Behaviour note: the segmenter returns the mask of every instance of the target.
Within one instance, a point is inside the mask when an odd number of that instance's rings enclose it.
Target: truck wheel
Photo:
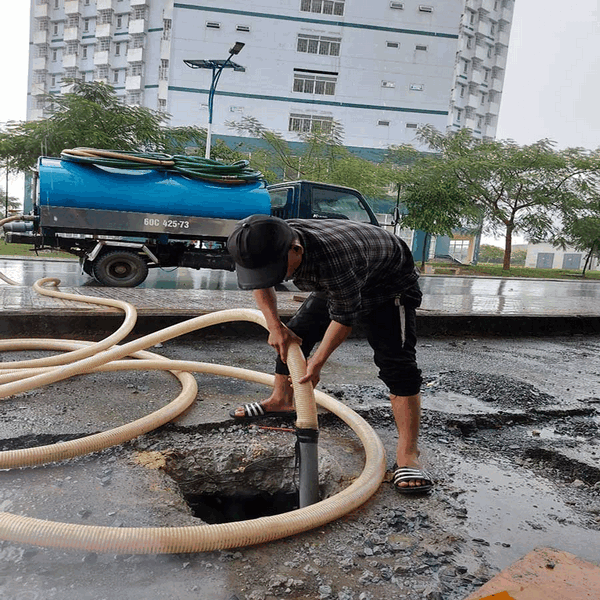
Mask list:
[[[148,266],[145,260],[138,254],[134,252],[125,250],[116,250],[105,253],[95,261],[93,268],[94,277],[103,285],[113,287],[135,287],[144,281],[148,274]]]

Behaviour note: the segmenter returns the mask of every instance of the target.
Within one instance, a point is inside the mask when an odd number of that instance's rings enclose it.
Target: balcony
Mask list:
[[[484,46],[477,44],[475,50],[475,57],[483,62],[487,59],[487,54],[488,50],[486,46]]]
[[[96,23],[96,32],[95,34],[97,38],[103,38],[112,36],[113,25],[110,23]]]
[[[63,68],[74,68],[78,66],[78,56],[77,52],[72,54],[67,54],[63,55],[63,59],[62,62]]]
[[[38,57],[33,59],[32,64],[32,69],[35,71],[42,71],[47,69],[47,65],[48,59],[47,57]]]
[[[491,80],[491,84],[490,89],[496,92],[502,92],[503,86],[503,80],[498,78],[495,78]]]
[[[493,115],[496,116],[499,114],[500,106],[499,102],[490,102],[489,104],[488,113]]]
[[[484,81],[484,74],[483,70],[479,69],[473,69],[471,79],[472,82],[478,85],[481,85]]]
[[[63,38],[65,42],[72,41],[76,41],[80,39],[80,31],[79,27],[65,27]]]
[[[65,0],[65,14],[69,15],[74,14],[80,14],[81,10],[80,0]]]
[[[125,87],[127,91],[138,91],[142,89],[142,76],[138,75],[134,76],[129,74],[126,79]]]
[[[510,32],[508,31],[500,31],[498,34],[497,39],[498,43],[502,44],[502,45],[507,47],[509,46],[510,36]]]
[[[127,61],[130,62],[143,62],[143,48],[129,48],[127,54]]]
[[[515,6],[511,5],[508,7],[504,7],[499,13],[499,18],[508,22],[511,23],[513,19],[513,13],[514,7]]]
[[[109,63],[109,52],[107,51],[96,51],[94,54],[94,65],[97,66],[108,65]]]
[[[494,57],[494,66],[504,69],[506,68],[507,60],[507,52],[505,48],[504,53],[505,54],[496,54]]]
[[[106,10],[112,10],[113,8],[113,0],[97,0],[96,4],[97,10],[97,11]]]
[[[490,13],[494,11],[495,0],[482,0],[481,7],[481,9],[487,13]]]
[[[46,93],[46,85],[43,83],[34,83],[31,87],[31,95],[34,96],[38,96],[45,95]]]
[[[475,108],[479,106],[480,102],[480,97],[477,95],[473,94],[469,94],[467,102],[467,106]]]
[[[135,19],[129,21],[129,26],[128,30],[130,34],[137,34],[144,33],[145,29],[146,19]]]
[[[36,44],[41,44],[45,45],[48,44],[49,40],[49,35],[48,31],[43,30],[45,31],[38,31],[34,32],[33,37],[33,43]]]
[[[49,13],[49,9],[48,4],[36,4],[34,10],[34,17],[38,19],[47,18]]]

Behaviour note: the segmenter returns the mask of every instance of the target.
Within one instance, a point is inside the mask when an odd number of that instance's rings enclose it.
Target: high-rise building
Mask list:
[[[32,0],[29,72],[28,120],[48,116],[45,94],[62,93],[66,77],[105,81],[113,86],[126,104],[137,104],[172,114],[171,125],[207,125],[211,69],[190,69],[183,60],[224,60],[235,42],[246,44],[235,60],[245,71],[228,69],[221,74],[214,103],[213,133],[222,139],[239,135],[228,123],[250,116],[294,141],[315,126],[327,129],[334,120],[342,126],[345,146],[381,150],[392,144],[412,143],[417,126],[430,123],[438,129],[469,127],[482,137],[494,137],[502,89],[514,0],[300,0],[260,0],[250,5],[243,0]]]

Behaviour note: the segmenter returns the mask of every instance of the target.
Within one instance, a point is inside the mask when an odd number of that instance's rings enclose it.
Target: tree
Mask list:
[[[572,247],[579,251],[587,253],[582,272],[584,277],[591,260],[594,257],[600,258],[600,202],[597,198],[585,204],[577,209],[565,211],[563,215],[563,228],[553,237],[552,242],[564,250],[568,247]]]
[[[330,127],[316,128],[312,131],[301,134],[301,144],[287,142],[280,133],[268,129],[253,117],[246,117],[238,122],[227,122],[228,126],[240,133],[246,133],[256,140],[260,140],[260,144],[252,148],[251,157],[253,166],[263,172],[270,183],[288,180],[305,179],[350,187],[360,190],[366,197],[377,197],[386,196],[392,179],[389,168],[358,157],[343,146],[343,131],[339,124],[334,121]]]
[[[501,264],[503,259],[503,249],[497,246],[490,245],[486,244],[482,244],[479,249],[478,262],[483,263],[497,264]]]
[[[35,165],[39,156],[59,156],[63,149],[78,147],[88,147],[126,151],[151,152],[160,152],[172,154],[184,153],[187,146],[205,146],[206,132],[198,127],[168,127],[169,115],[143,107],[124,105],[111,86],[100,82],[84,82],[77,80],[69,80],[72,89],[69,93],[47,96],[46,100],[53,112],[49,118],[36,121],[9,123],[5,132],[0,133],[0,158],[4,162],[9,159],[11,171],[26,171]]]
[[[399,182],[403,187],[402,198],[411,212],[421,212],[435,222],[431,227],[443,229],[464,219],[472,221],[479,210],[486,232],[496,234],[502,231],[505,238],[503,269],[508,270],[510,266],[513,233],[520,232],[533,239],[547,237],[555,228],[555,221],[562,207],[572,205],[594,186],[600,172],[600,154],[576,148],[557,151],[550,140],[541,140],[531,145],[521,146],[510,140],[477,140],[467,128],[443,135],[430,125],[418,129],[418,140],[427,145],[436,155],[418,158],[412,166],[403,169]]]

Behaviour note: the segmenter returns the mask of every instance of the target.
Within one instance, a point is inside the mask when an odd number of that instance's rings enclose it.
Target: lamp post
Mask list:
[[[212,69],[212,80],[209,92],[208,101],[208,122],[205,158],[210,159],[212,129],[213,107],[213,102],[216,88],[222,72],[225,68],[231,68],[235,71],[241,72],[245,72],[245,68],[231,60],[232,56],[239,54],[245,44],[241,42],[236,42],[233,47],[229,49],[229,56],[226,60],[221,59],[205,60],[183,60],[184,64],[193,69]]]

